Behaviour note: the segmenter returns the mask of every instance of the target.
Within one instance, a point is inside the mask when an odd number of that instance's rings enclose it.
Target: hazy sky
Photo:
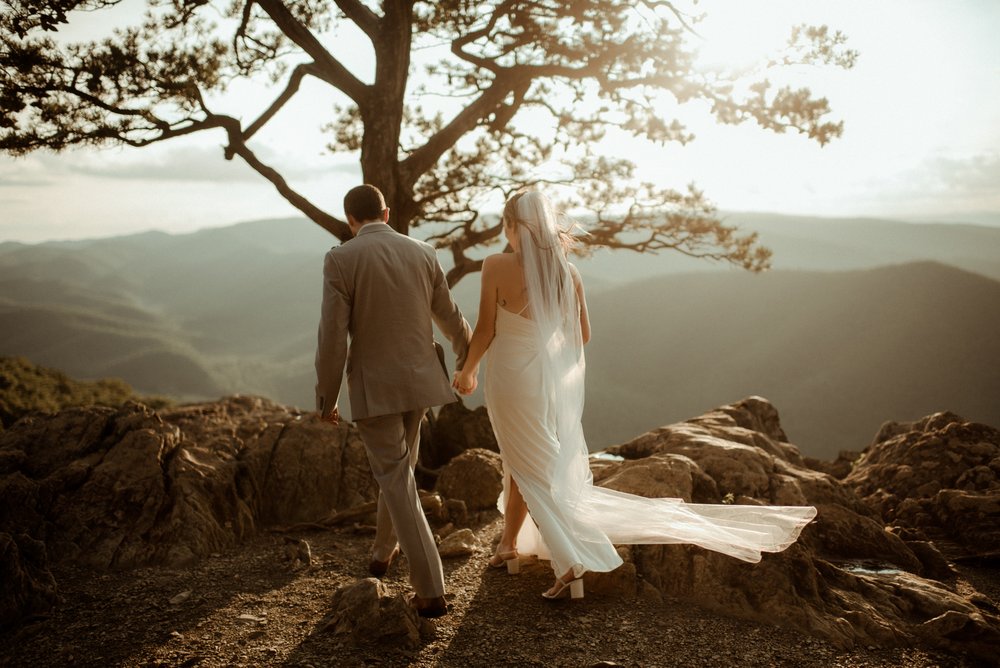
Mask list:
[[[978,221],[987,213],[1000,220],[1000,4],[994,0],[704,0],[698,6],[710,16],[699,29],[705,64],[743,65],[747,56],[760,55],[781,45],[795,23],[825,24],[845,32],[861,56],[854,70],[805,68],[776,75],[828,96],[836,118],[845,120],[845,135],[824,148],[796,135],[776,135],[751,126],[719,127],[698,107],[663,109],[666,116],[680,115],[698,135],[689,146],[652,146],[617,139],[613,146],[637,160],[643,178],[679,187],[694,180],[721,208],[835,216],[876,216],[915,220]],[[222,159],[222,134],[204,134],[145,149],[110,149],[34,155],[17,160],[0,155],[0,240],[30,241],[115,235],[152,229],[183,231],[259,218],[300,215],[261,177],[239,162]],[[343,191],[360,179],[355,157],[327,154],[320,130],[335,100],[326,87],[307,82],[292,105],[250,145],[314,202],[340,216]],[[245,119],[253,118],[269,100],[252,86],[236,86],[219,107]],[[132,0],[115,13],[95,12],[68,33],[80,39],[104,31],[108,21],[126,21],[142,4]],[[362,43],[342,34],[331,48],[366,80],[371,54]]]

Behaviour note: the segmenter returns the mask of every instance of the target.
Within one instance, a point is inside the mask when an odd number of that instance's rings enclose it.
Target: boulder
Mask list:
[[[415,609],[401,596],[388,596],[386,586],[378,579],[367,578],[340,587],[335,591],[332,601],[332,612],[321,625],[322,630],[335,634],[347,636],[353,643],[383,645],[387,643],[397,643],[409,647],[419,646],[421,624]]]
[[[1000,430],[981,424],[969,422],[954,414],[945,412],[931,415],[912,423],[886,422],[844,481],[879,513],[883,520],[894,527],[915,530],[918,535],[950,546],[952,552],[975,555],[1000,551]]]
[[[761,398],[751,398],[677,424],[665,426],[608,450],[627,459],[619,463],[596,459],[591,465],[596,483],[647,496],[692,498],[701,502],[817,506],[818,517],[804,529],[798,541],[782,553],[767,554],[755,565],[689,545],[632,545],[631,560],[638,575],[661,593],[730,615],[791,627],[826,639],[844,648],[856,645],[905,645],[914,643],[970,652],[981,658],[994,657],[986,650],[1000,632],[1000,620],[991,606],[977,606],[977,593],[966,597],[920,575],[937,576],[951,572],[933,546],[913,535],[902,537],[886,526],[880,514],[869,507],[850,484],[808,467],[793,444],[785,443],[776,410]],[[948,501],[960,509],[973,492],[962,492],[967,496],[952,495]],[[711,483],[694,483],[705,475]],[[919,459],[906,465],[920,468]],[[971,640],[977,632],[984,640]],[[982,472],[975,480],[989,477]]]
[[[158,564],[179,565],[233,545],[265,526],[320,519],[335,511],[375,499],[376,492],[362,444],[355,431],[347,426],[331,427],[310,416],[259,398],[237,396],[210,403],[179,407],[158,413],[139,403],[129,403],[117,409],[98,407],[69,409],[53,416],[27,416],[0,434],[0,461],[6,465],[0,476],[0,532],[41,541],[52,561],[72,560],[81,565],[102,569]]]
[[[802,539],[818,555],[830,560],[871,562],[888,565],[917,574],[924,574],[923,563],[908,543],[886,529],[882,522],[869,516],[862,516],[840,505],[817,503],[817,518],[810,524]]]
[[[656,590],[639,578],[633,558],[633,546],[623,545],[616,548],[623,563],[612,571],[606,572],[588,572],[583,575],[586,594],[623,596],[627,598],[640,595],[662,600],[662,595]],[[647,588],[653,589],[651,593]]]
[[[13,536],[7,533],[0,533],[0,579],[3,583],[3,588],[0,594],[0,628],[19,622],[26,616],[47,612],[58,600],[56,583],[49,569],[44,543],[24,534]]]
[[[474,448],[464,452],[453,459],[441,469],[435,488],[445,499],[457,499],[464,502],[468,510],[475,511],[495,508],[503,483],[502,463],[499,454],[481,448]]]
[[[498,454],[499,450],[485,406],[469,409],[460,400],[442,406],[430,423],[429,438],[422,437],[420,459],[422,464],[429,469],[436,469],[446,464],[461,453],[473,448],[486,449]]]
[[[646,497],[656,497],[669,496],[682,499],[687,502],[716,502],[719,496],[715,481],[703,472],[693,460],[686,456],[667,453],[661,453],[640,459],[627,461],[620,464],[596,461],[592,466],[595,484],[619,491]]]
[[[853,469],[855,463],[861,456],[861,451],[844,450],[839,452],[837,458],[831,462],[808,457],[804,457],[805,464],[810,468],[830,475],[838,479],[844,479]]]

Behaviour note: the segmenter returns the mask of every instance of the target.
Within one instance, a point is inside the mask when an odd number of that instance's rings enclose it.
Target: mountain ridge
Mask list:
[[[711,395],[738,396],[760,394],[784,403],[785,425],[792,440],[819,457],[833,458],[840,449],[861,449],[884,420],[913,420],[932,406],[973,414],[986,423],[1000,424],[1000,380],[992,370],[991,360],[1000,359],[1000,344],[989,335],[1000,325],[1000,282],[940,263],[920,262],[847,272],[808,272],[778,271],[746,281],[728,274],[686,275],[656,278],[595,296],[590,309],[605,316],[594,322],[594,339],[588,349],[588,378],[601,380],[588,386],[587,433],[600,442],[624,440],[635,427],[645,429],[678,419],[712,401]],[[609,355],[604,348],[627,339],[631,356]],[[602,405],[629,405],[629,425]],[[663,367],[670,369],[682,388],[661,380]],[[634,314],[636,302],[651,304],[638,319]],[[648,363],[657,350],[660,367]],[[658,391],[662,401],[649,400]],[[664,321],[677,312],[684,316]],[[826,407],[809,409],[814,402]]]
[[[180,235],[148,233],[96,240],[33,245],[0,243],[0,304],[6,325],[0,328],[0,354],[26,356],[35,363],[56,366],[79,378],[119,375],[145,393],[176,393],[187,399],[207,399],[230,392],[262,394],[288,404],[311,407],[314,380],[312,367],[323,255],[336,242],[329,234],[303,218],[256,221]],[[773,388],[755,388],[754,378],[768,377],[752,360],[777,359],[768,342],[787,325],[805,334],[782,342],[804,365],[810,356],[810,340],[849,336],[852,310],[845,294],[868,303],[886,274],[864,273],[891,260],[878,254],[878,244],[892,244],[893,236],[919,226],[901,223],[867,232],[865,239],[849,234],[832,239],[854,256],[838,259],[824,251],[834,231],[822,220],[816,228],[785,221],[759,222],[761,230],[792,230],[800,236],[818,230],[808,243],[782,262],[818,265],[807,271],[781,267],[758,276],[673,254],[660,256],[601,253],[577,261],[587,283],[596,340],[588,349],[590,368],[587,426],[594,447],[606,446],[654,426],[751,393],[772,396],[785,406],[792,435],[810,455],[828,456],[834,442],[818,445],[831,420]],[[949,313],[962,303],[971,275],[994,281],[971,267],[947,271],[945,259],[974,248],[976,262],[1000,264],[999,249],[954,227],[954,246],[943,247],[940,228],[925,248],[913,241],[899,266],[912,265],[910,280],[863,309],[872,323],[876,309],[898,318],[915,308],[930,312],[918,295],[938,281],[943,287],[933,304]],[[620,351],[645,347],[685,382],[694,379],[705,398],[694,406],[689,399],[651,406],[648,393],[665,393],[662,387],[632,390],[619,370],[631,367]],[[854,340],[871,374],[906,375],[919,359],[895,356],[894,348],[914,348],[922,333],[910,320],[912,331],[889,327],[890,334],[878,335],[880,325],[870,324],[873,344]],[[638,294],[662,296],[666,291],[674,295],[666,308],[672,319],[652,318],[683,356],[667,356],[643,339],[659,335],[655,330],[625,331],[623,324],[643,319]],[[946,409],[967,413],[974,420],[1000,422],[957,399],[900,414],[892,405],[878,419],[899,418]],[[474,275],[459,283],[454,293],[471,323],[478,309],[478,282]],[[740,317],[763,333],[742,340],[711,338],[713,321],[738,329]],[[765,304],[796,299],[800,313],[768,307],[771,321],[747,308],[734,295]],[[995,327],[973,313],[990,311],[989,298],[979,296],[963,318],[977,327]],[[856,450],[874,430],[869,423],[835,439]],[[862,370],[838,380],[847,388],[865,375],[859,357],[838,362]],[[836,294],[841,322],[829,323],[823,303]],[[707,342],[713,341],[728,366],[705,363]],[[792,386],[810,389],[787,360],[780,362]],[[965,369],[974,353],[955,351],[953,363]],[[12,323],[35,322],[30,337],[19,336]],[[937,350],[949,350],[950,339],[935,328]],[[885,370],[873,349],[903,368]],[[832,334],[809,328],[807,321],[826,322]],[[163,388],[161,375],[169,371],[173,389]],[[109,332],[114,345],[101,342],[100,332]],[[963,346],[984,346],[966,335]],[[994,231],[967,225],[990,238]],[[743,351],[744,362],[725,350]],[[618,411],[598,409],[611,401]],[[1000,394],[986,387],[995,404]],[[809,302],[801,286],[811,286]],[[636,370],[648,374],[655,364]],[[874,345],[886,335],[890,343]]]

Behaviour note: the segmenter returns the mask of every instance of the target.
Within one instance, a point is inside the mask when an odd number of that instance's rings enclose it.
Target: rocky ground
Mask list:
[[[758,666],[873,667],[893,666],[953,668],[982,665],[960,655],[909,647],[841,649],[798,632],[718,615],[679,600],[590,594],[582,601],[547,602],[538,595],[550,582],[551,572],[544,562],[527,561],[518,576],[485,567],[491,543],[499,533],[499,516],[488,511],[474,529],[483,545],[470,557],[445,560],[452,610],[447,617],[425,624],[420,644],[414,647],[391,643],[358,645],[326,629],[335,589],[365,577],[371,529],[363,526],[299,533],[312,546],[312,567],[291,566],[285,555],[285,536],[266,533],[242,547],[208,557],[187,568],[147,568],[101,573],[63,565],[53,568],[62,601],[51,613],[0,635],[0,666],[367,666]],[[956,588],[974,588],[1000,603],[1000,580],[994,565],[961,565]],[[385,581],[391,595],[407,593],[406,562],[395,563]]]

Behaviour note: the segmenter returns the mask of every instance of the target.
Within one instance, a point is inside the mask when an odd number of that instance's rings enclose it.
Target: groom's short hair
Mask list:
[[[380,190],[369,183],[352,188],[344,197],[344,212],[359,222],[381,219],[385,208],[385,200]]]

